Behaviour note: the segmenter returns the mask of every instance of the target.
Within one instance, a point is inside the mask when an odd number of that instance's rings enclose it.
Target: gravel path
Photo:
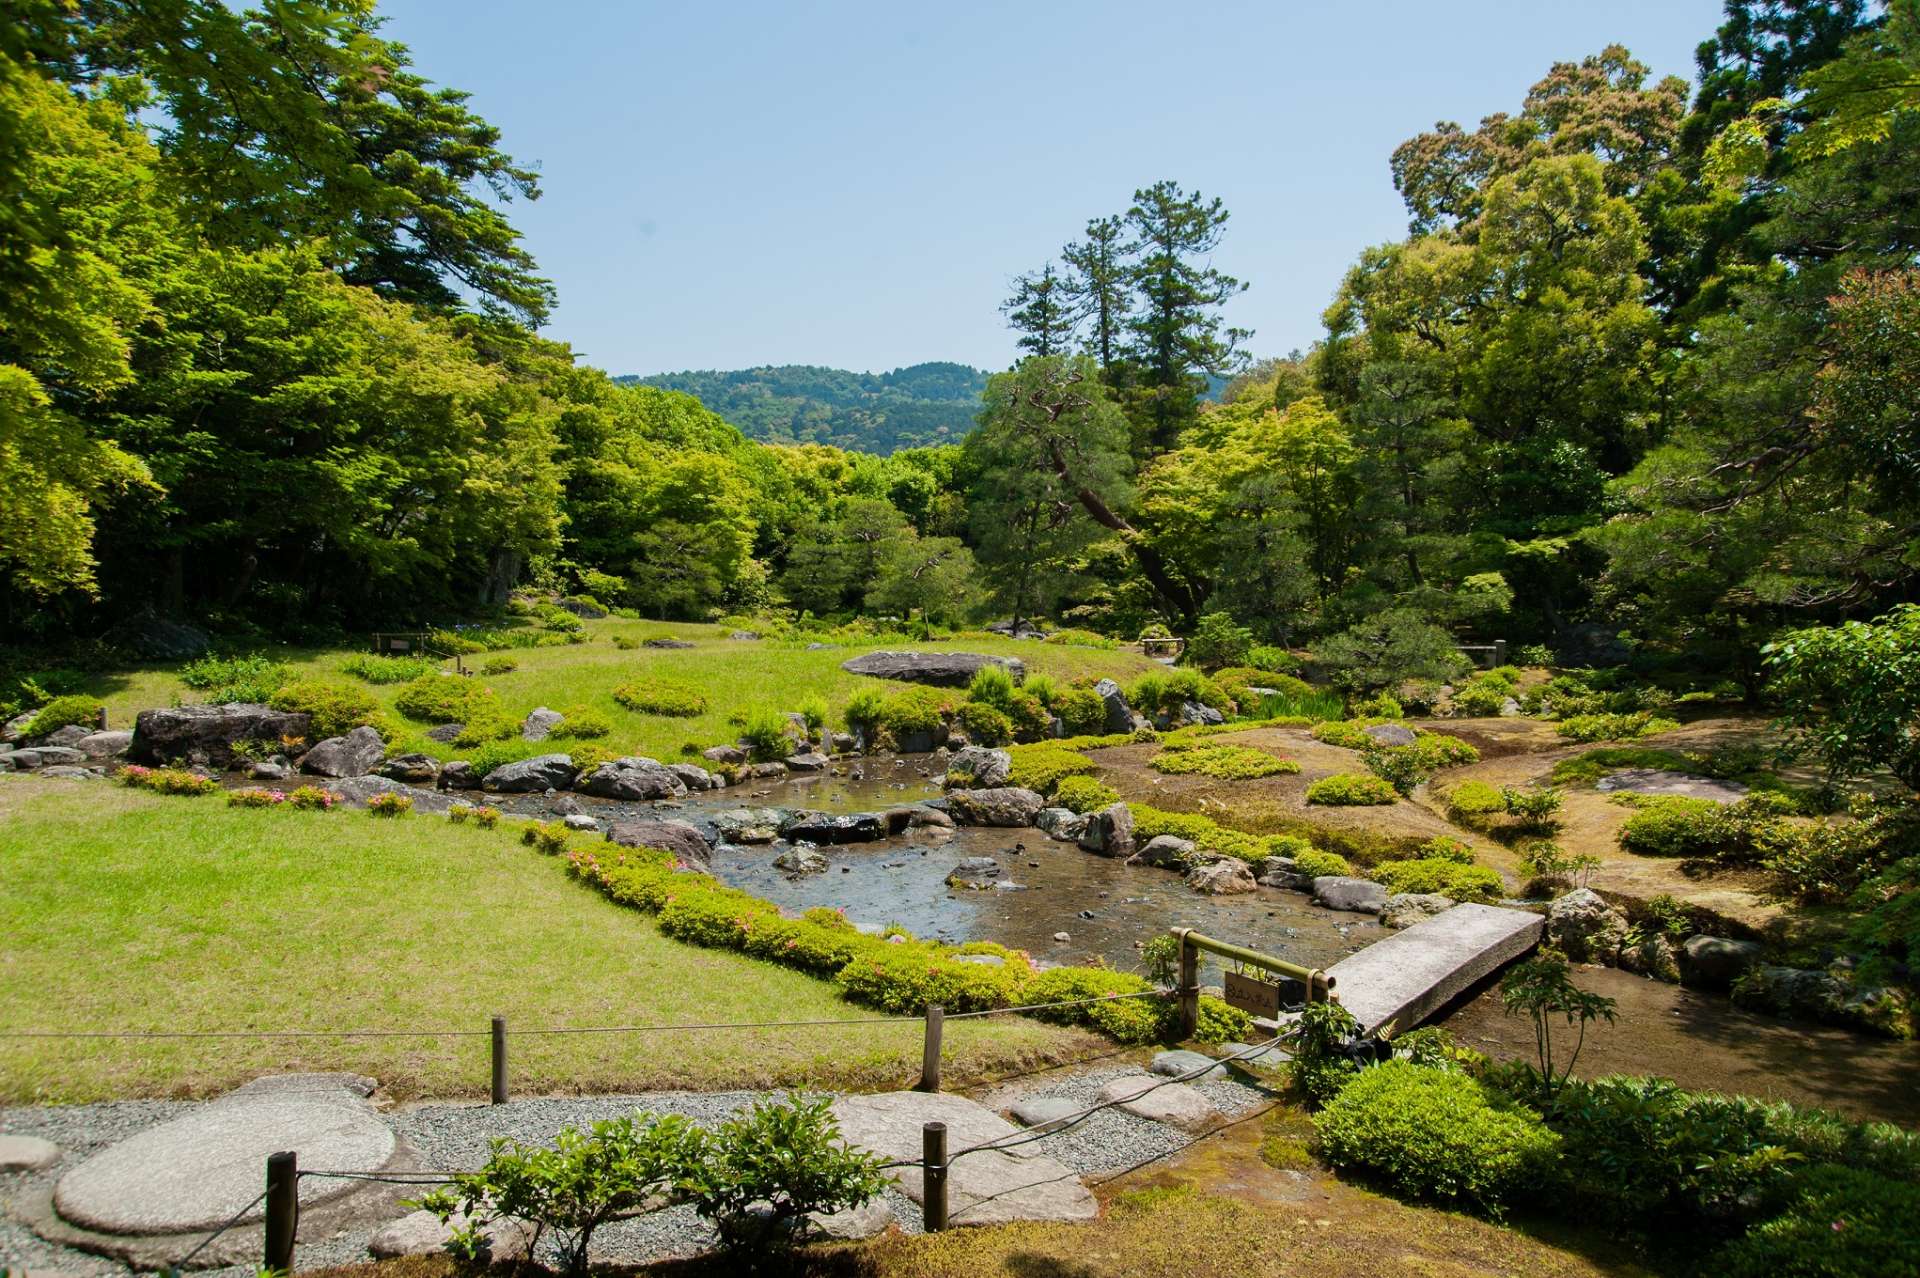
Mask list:
[[[502,1105],[421,1103],[387,1112],[388,1118],[425,1168],[469,1171],[484,1163],[492,1137],[509,1137],[528,1143],[549,1144],[562,1127],[624,1116],[639,1110],[681,1115],[703,1125],[715,1125],[764,1094],[751,1092],[683,1093],[524,1099]],[[76,1106],[0,1109],[0,1133],[37,1136],[60,1145],[66,1154],[51,1170],[0,1177],[0,1269],[58,1270],[87,1278],[127,1275],[123,1264],[42,1241],[12,1216],[11,1202],[43,1187],[95,1151],[194,1108],[190,1102],[119,1102]],[[1191,1139],[1182,1131],[1116,1110],[1106,1110],[1039,1143],[1037,1149],[1085,1176],[1111,1173],[1174,1151]],[[686,1205],[606,1226],[594,1235],[595,1262],[638,1263],[699,1253],[713,1245],[712,1230]],[[1128,1066],[1042,1076],[1017,1093],[1061,1097],[1086,1106],[1114,1078],[1145,1074],[1140,1068]],[[297,1269],[364,1261],[371,1229],[360,1228],[298,1245]],[[1229,1116],[1244,1113],[1265,1099],[1265,1091],[1228,1077],[1193,1084]],[[896,1189],[886,1193],[902,1228],[916,1233],[923,1227],[920,1209]],[[251,1266],[205,1271],[221,1278],[253,1278]],[[1005,1087],[994,1092],[998,1102],[1016,1093]]]

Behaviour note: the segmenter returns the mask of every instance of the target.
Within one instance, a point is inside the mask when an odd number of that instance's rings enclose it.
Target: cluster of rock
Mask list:
[[[8,722],[0,732],[0,772],[38,772],[48,776],[90,779],[100,777],[109,763],[126,754],[132,739],[132,732],[69,725],[35,738],[24,735],[36,716],[36,712],[28,712]]]

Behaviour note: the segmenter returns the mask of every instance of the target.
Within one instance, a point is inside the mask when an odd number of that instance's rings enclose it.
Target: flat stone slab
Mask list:
[[[1242,1042],[1227,1042],[1219,1045],[1223,1056],[1229,1058],[1224,1062],[1230,1070],[1259,1080],[1267,1071],[1289,1064],[1292,1058],[1276,1039],[1256,1047]]]
[[[1533,949],[1541,939],[1545,918],[1522,910],[1468,903],[1408,928],[1340,960],[1329,969],[1342,1005],[1369,1031],[1391,1023],[1397,1034],[1412,1030],[1480,980]]]
[[[1150,1066],[1151,1072],[1157,1075],[1172,1077],[1190,1074],[1196,1079],[1223,1077],[1226,1071],[1225,1066],[1203,1053],[1187,1050],[1170,1050],[1161,1052],[1154,1056]]]
[[[967,1155],[952,1163],[948,1183],[950,1222],[956,1225],[989,1225],[1021,1220],[1087,1220],[1097,1216],[1097,1201],[1072,1170],[1043,1152],[1046,1142],[1036,1142],[1005,1150],[991,1150]],[[889,1160],[921,1158],[923,1123],[937,1121],[947,1124],[949,1155],[981,1143],[1019,1135],[1023,1130],[972,1100],[945,1093],[898,1092],[840,1098],[831,1106],[846,1141]],[[909,1167],[889,1171],[902,1191],[916,1203],[924,1201],[920,1169]]]
[[[457,1211],[446,1224],[433,1211],[417,1210],[376,1230],[368,1240],[368,1253],[375,1258],[388,1259],[404,1256],[436,1255],[444,1251],[455,1229],[465,1227],[468,1222],[464,1211]],[[526,1258],[531,1235],[531,1227],[511,1218],[503,1218],[490,1223],[481,1233],[486,1240],[489,1259],[495,1263]]]
[[[1101,1089],[1098,1099],[1102,1102],[1118,1102],[1118,1108],[1141,1117],[1191,1130],[1203,1129],[1221,1117],[1220,1111],[1206,1096],[1187,1083],[1173,1083],[1151,1076],[1132,1076],[1114,1080]]]
[[[36,1137],[15,1135],[0,1135],[0,1174],[34,1171],[50,1166],[60,1158],[61,1150],[56,1144]]]
[[[394,1132],[366,1100],[355,1076],[300,1075],[278,1080],[261,1080],[170,1122],[139,1133],[91,1157],[60,1179],[54,1195],[54,1208],[67,1222],[110,1235],[158,1235],[210,1230],[228,1221],[262,1191],[267,1155],[281,1150],[296,1150],[304,1167],[371,1171],[386,1167],[398,1151]],[[354,1192],[356,1181],[302,1177],[298,1193],[303,1209]],[[262,1220],[263,1204],[240,1218],[242,1223]]]
[[[1637,794],[1702,798],[1729,803],[1737,801],[1749,792],[1749,787],[1740,782],[1702,777],[1670,770],[1652,769],[1623,769],[1604,776],[1594,785],[1597,790],[1605,792],[1628,792]]]

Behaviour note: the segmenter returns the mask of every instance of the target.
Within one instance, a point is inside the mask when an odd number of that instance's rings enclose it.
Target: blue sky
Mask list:
[[[1067,2],[738,4],[606,0],[384,0],[388,34],[409,44],[424,75],[471,92],[475,108],[503,129],[507,150],[541,168],[544,197],[511,213],[561,297],[547,332],[613,373],[800,363],[878,370],[940,358],[1000,369],[1014,353],[997,308],[1012,275],[1041,264],[1093,216],[1124,210],[1133,189],[1164,177],[1222,198],[1233,215],[1216,263],[1252,286],[1229,310],[1259,356],[1309,344],[1343,271],[1362,247],[1403,235],[1405,218],[1386,165],[1394,145],[1438,121],[1513,109],[1550,64],[1623,42],[1659,74],[1692,75],[1692,48],[1718,25],[1720,0],[1614,0],[1610,3],[1380,0],[1372,4]]]

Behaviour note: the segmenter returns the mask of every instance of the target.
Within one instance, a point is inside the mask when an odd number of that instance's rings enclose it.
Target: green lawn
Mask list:
[[[230,809],[218,798],[158,797],[103,784],[0,776],[0,1030],[484,1029],[495,1012],[515,1027],[870,1018],[838,997],[832,984],[730,953],[694,948],[661,936],[649,920],[569,881],[559,863],[523,847],[509,826],[490,833],[419,815],[380,820],[357,808],[324,813]],[[343,1068],[373,1075],[399,1095],[483,1095],[488,1080],[486,1038],[235,1040],[0,1039],[0,1102],[74,1102],[106,1098],[207,1094],[265,1072]],[[524,1093],[785,1084],[899,1087],[917,1077],[921,1031],[912,1024],[766,1031],[517,1037],[512,1044],[514,1087]],[[1103,1040],[1013,1017],[954,1023],[947,1031],[948,1071],[960,1078],[1073,1055]]]
[[[739,729],[729,719],[759,709],[792,710],[808,697],[824,698],[839,725],[839,713],[857,689],[905,686],[848,674],[839,665],[851,657],[889,644],[808,651],[799,643],[730,640],[721,626],[610,619],[587,623],[588,644],[509,651],[520,667],[507,675],[476,677],[496,690],[505,708],[518,715],[542,705],[558,710],[584,704],[602,710],[615,724],[613,735],[599,744],[670,761],[680,757],[683,744],[707,746],[735,740]],[[919,650],[964,650],[1019,657],[1032,673],[1047,673],[1058,679],[1112,676],[1125,683],[1159,666],[1137,653],[993,638],[911,644]],[[86,689],[106,701],[111,724],[129,727],[137,710],[197,699],[168,667],[145,667],[96,676]],[[706,713],[685,719],[635,714],[616,703],[610,694],[620,682],[642,675],[693,685],[707,694]],[[260,650],[292,666],[299,677],[321,677],[367,687],[338,668],[356,649],[294,649],[264,645]],[[409,725],[392,750],[421,750],[445,759],[462,752],[426,739],[418,725]],[[669,635],[696,643],[692,649],[616,649],[615,637],[638,639]],[[371,688],[389,706],[401,684]],[[468,668],[477,668],[485,657],[467,657]]]

